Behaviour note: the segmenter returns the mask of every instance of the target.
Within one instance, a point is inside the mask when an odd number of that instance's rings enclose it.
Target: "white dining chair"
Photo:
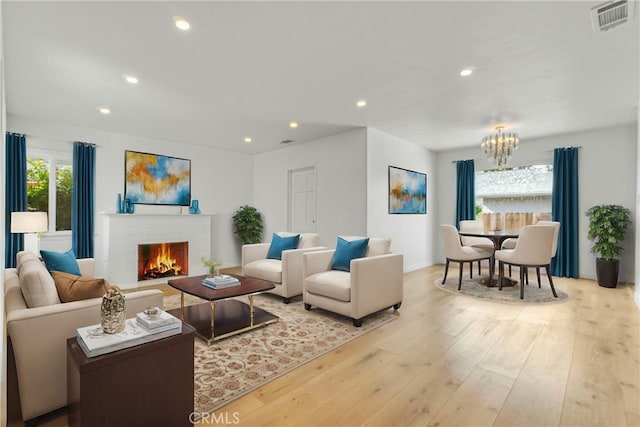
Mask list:
[[[523,228],[520,234],[515,249],[502,249],[495,252],[494,256],[498,263],[499,277],[498,275],[499,290],[502,290],[502,280],[504,276],[504,264],[513,265],[518,266],[520,271],[520,298],[524,299],[525,270],[530,267],[540,268],[545,267],[548,278],[553,295],[557,298],[557,294],[554,287],[550,270],[550,266],[553,250],[553,242],[556,228],[552,225],[531,225]]]
[[[554,236],[552,254],[552,258],[555,257],[557,250],[557,244],[559,233],[561,223],[557,221],[548,221],[544,220],[542,221],[538,221],[535,225],[545,225],[554,227]],[[501,244],[501,249],[514,249],[516,245],[518,238],[508,238]],[[540,271],[537,267],[536,271],[538,282],[540,288]],[[529,271],[525,270],[525,279],[528,285],[528,272]],[[511,277],[512,273],[511,265],[509,265],[509,277]]]
[[[446,281],[449,265],[451,261],[458,262],[460,266],[459,271],[458,286],[458,290],[461,290],[461,286],[464,262],[470,262],[470,278],[472,278],[473,262],[487,259],[491,261],[493,254],[493,245],[488,249],[472,246],[463,246],[461,242],[459,233],[455,226],[447,224],[440,225],[444,243],[446,258],[445,272],[442,284]]]
[[[494,244],[492,240],[486,237],[468,236],[461,235],[460,237],[462,246],[471,246],[492,251],[494,250]],[[485,230],[482,221],[478,220],[461,220],[459,223],[459,231],[462,233],[466,232],[473,233],[481,233]],[[481,275],[481,261],[478,261],[478,274]],[[491,269],[491,265],[489,265],[489,269]]]

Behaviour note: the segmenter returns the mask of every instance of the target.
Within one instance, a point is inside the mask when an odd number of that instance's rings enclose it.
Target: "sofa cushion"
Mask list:
[[[37,255],[31,252],[23,251],[19,251],[16,255],[16,266],[17,274],[19,275],[23,263],[30,260],[36,260],[40,262],[42,262],[41,261]]]
[[[318,233],[300,233],[300,239],[298,245],[298,249],[303,249],[316,247],[320,245],[320,239]]]
[[[369,257],[390,254],[391,239],[387,238],[370,238],[366,256]]]
[[[338,236],[337,244],[332,264],[332,270],[339,270],[349,272],[350,270],[350,263],[352,259],[361,258],[365,256],[369,242],[368,238],[357,240],[346,240]]]
[[[64,253],[41,250],[40,252],[47,269],[50,271],[60,271],[80,276],[81,274],[75,255],[71,249]]]
[[[267,258],[281,260],[282,251],[295,249],[297,248],[300,235],[298,234],[287,236],[281,236],[276,233],[273,233],[272,240],[268,251]]]
[[[20,286],[25,302],[29,308],[51,305],[60,303],[60,301],[54,280],[45,267],[35,254],[31,254],[34,256],[22,256],[18,273],[19,277]]]
[[[304,285],[306,291],[314,294],[323,296],[346,302],[350,302],[350,294],[351,278],[350,273],[337,270],[330,270],[311,275],[305,278]]]
[[[53,271],[51,274],[54,280],[61,302],[68,302],[94,298],[101,297],[105,295],[110,287],[109,283],[103,278],[97,278],[75,275],[68,273],[57,271]]]
[[[243,270],[245,276],[254,277],[274,283],[282,283],[282,260],[266,259],[260,259],[244,265]]]
[[[373,237],[375,238],[369,238],[369,242],[366,254],[366,257],[377,256],[381,255],[390,254],[391,239],[389,238]],[[363,239],[365,237],[359,236],[338,236],[345,240],[350,241]]]

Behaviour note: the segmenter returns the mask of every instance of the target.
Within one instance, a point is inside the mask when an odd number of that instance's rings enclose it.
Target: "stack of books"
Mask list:
[[[227,275],[221,275],[219,276],[215,276],[211,278],[205,278],[201,283],[205,286],[214,289],[221,289],[236,286],[240,286],[241,282],[237,278]]]
[[[118,333],[112,334],[105,333],[100,324],[79,328],[77,330],[77,341],[84,352],[89,358],[109,353],[171,336],[180,334],[182,330],[182,322],[173,316],[161,310],[158,315],[154,317],[149,316],[143,313],[138,313],[135,319],[127,319],[124,330]]]
[[[143,312],[136,314],[136,318],[139,325],[144,329],[152,334],[154,334],[173,329],[180,328],[182,323],[179,319],[164,311],[158,309],[158,313],[154,315],[150,315]]]

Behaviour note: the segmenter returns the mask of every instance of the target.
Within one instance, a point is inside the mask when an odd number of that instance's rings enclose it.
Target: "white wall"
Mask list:
[[[640,173],[637,171],[640,171],[640,108],[636,107],[637,111],[636,148],[637,151],[636,156],[636,202],[635,227],[636,237],[640,232]],[[635,288],[634,299],[636,304],[640,309],[640,269],[636,268],[635,275]],[[636,250],[635,258],[636,266],[640,266],[640,239],[636,238],[635,252]],[[638,98],[640,102],[640,84]]]
[[[367,134],[367,236],[383,236],[392,238],[392,252],[403,254],[405,272],[434,264],[435,260],[432,236],[436,229],[435,172],[435,154],[424,148],[368,127]],[[427,174],[427,215],[409,214],[396,215],[388,213],[388,166],[395,166]]]
[[[312,166],[316,167],[317,183],[317,231],[320,235],[321,245],[335,248],[337,235],[366,235],[367,197],[366,166],[366,129],[358,129],[321,139],[290,146],[275,151],[259,154],[254,157],[254,206],[263,214],[265,225],[263,240],[269,242],[273,232],[287,231],[288,207],[287,184],[288,171]]]
[[[426,149],[373,129],[360,129],[254,156],[255,168],[254,196],[255,206],[264,214],[265,224],[264,240],[269,242],[271,233],[286,230],[288,213],[287,186],[288,171],[315,165],[317,174],[317,231],[321,237],[321,245],[335,247],[337,235],[385,236],[392,238],[392,251],[404,254],[404,267],[406,271],[434,264],[432,241],[429,236],[433,233],[435,215],[431,207],[435,202],[435,192],[429,186],[429,180],[435,176],[435,156]],[[389,164],[425,173],[428,177],[427,215],[388,215],[388,168]]]
[[[529,140],[523,137],[520,147],[509,162],[509,167],[544,162],[553,163],[553,148],[559,147],[580,146],[579,157],[579,208],[581,213],[579,228],[579,277],[595,279],[595,255],[590,253],[592,243],[586,238],[588,223],[584,213],[590,207],[597,204],[619,204],[632,210],[632,218],[636,218],[636,194],[637,124],[625,125]],[[488,169],[493,166],[481,155],[479,146],[470,148],[437,153],[437,165],[438,223],[453,223],[455,219],[455,197],[456,175],[454,160],[476,159],[476,170]],[[620,261],[620,282],[634,282],[635,245],[636,247],[635,229],[631,227],[622,245],[625,249]],[[439,239],[435,239],[438,260],[444,262],[444,251]]]
[[[27,134],[27,145],[45,149],[72,150],[72,141],[81,141],[97,144],[96,163],[96,212],[115,213],[117,193],[124,193],[124,150],[131,150],[161,154],[190,159],[192,176],[192,198],[200,200],[200,208],[204,213],[215,214],[212,226],[212,256],[220,258],[225,266],[239,265],[239,242],[233,235],[231,217],[240,205],[252,203],[253,191],[253,161],[251,155],[199,147],[189,144],[188,141],[172,142],[77,127],[9,115],[7,123],[10,131]],[[136,212],[160,214],[181,212],[179,207],[165,206],[136,205]],[[96,217],[96,247],[102,244],[102,238],[97,227],[101,222]],[[70,237],[66,247],[70,248]]]

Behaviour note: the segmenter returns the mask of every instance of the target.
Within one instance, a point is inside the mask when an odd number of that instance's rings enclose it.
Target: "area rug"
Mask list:
[[[283,304],[282,299],[269,295],[255,295],[254,305],[280,317],[280,321],[269,325],[215,342],[209,346],[196,336],[194,367],[195,392],[194,401],[196,414],[210,413],[238,398],[308,362],[366,333],[395,319],[398,314],[391,309],[379,312],[365,318],[360,328],[354,327],[350,319],[316,308],[306,311],[301,300],[295,300],[288,304]],[[164,297],[164,310],[180,307],[180,295]],[[185,295],[185,305],[202,303],[204,300]],[[240,301],[247,302],[247,298],[238,297]]]
[[[496,287],[487,287],[479,283],[476,278],[472,279],[463,276],[461,291],[458,290],[458,278],[456,274],[455,277],[449,277],[443,286],[441,278],[435,280],[434,285],[439,289],[449,292],[453,294],[470,296],[475,298],[493,301],[501,303],[526,305],[531,304],[549,304],[566,302],[570,299],[570,295],[554,286],[559,297],[555,298],[553,295],[548,282],[546,276],[542,276],[542,288],[538,288],[537,281],[535,278],[529,281],[529,285],[525,285],[524,294],[524,299],[520,299],[520,287],[519,283],[511,287],[504,287],[501,291]]]

